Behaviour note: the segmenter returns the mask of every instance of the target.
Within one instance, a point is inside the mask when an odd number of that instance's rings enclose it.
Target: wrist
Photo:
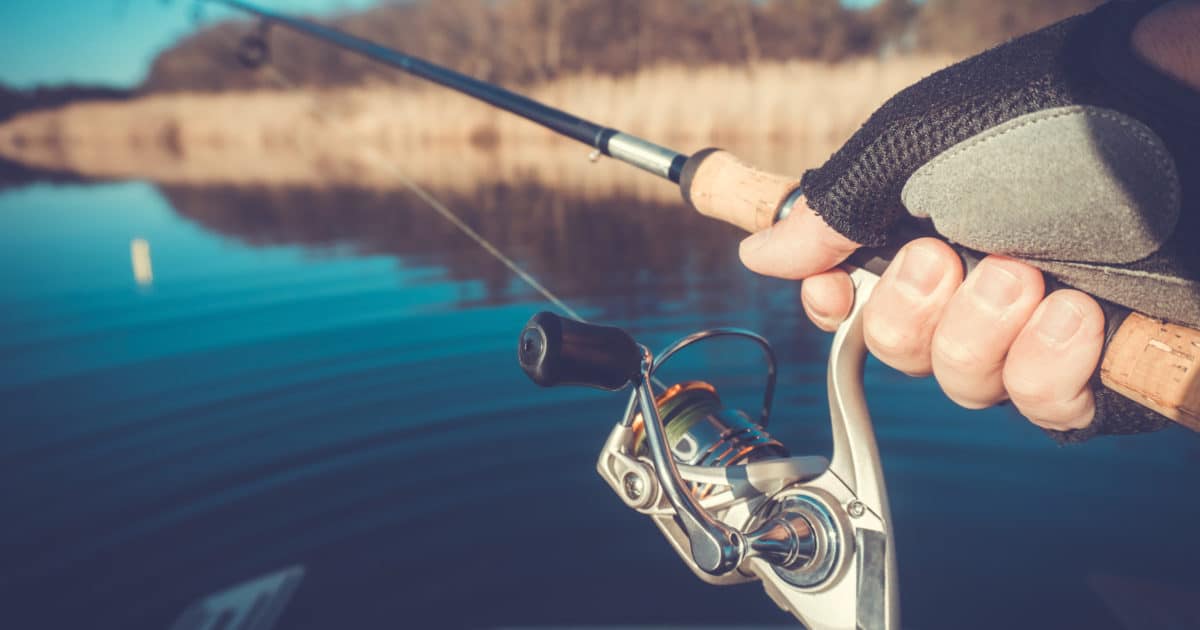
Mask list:
[[[1153,10],[1138,22],[1131,35],[1131,45],[1134,52],[1143,61],[1168,76],[1196,91],[1200,91],[1200,38],[1196,37],[1200,30],[1200,0],[1175,0]]]

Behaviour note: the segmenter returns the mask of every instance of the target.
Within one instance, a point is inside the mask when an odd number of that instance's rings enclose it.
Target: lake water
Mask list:
[[[625,508],[594,472],[595,456],[622,407],[623,397],[581,389],[538,389],[515,364],[515,338],[528,317],[548,304],[410,193],[399,191],[155,187],[136,183],[24,186],[0,193],[0,473],[4,511],[0,527],[0,628],[168,628],[192,601],[250,578],[298,564],[306,571],[280,621],[283,628],[416,628],[571,624],[778,625],[792,623],[753,585],[725,589],[703,585],[684,568],[649,521]],[[1061,448],[1008,408],[968,413],[945,401],[932,380],[912,380],[871,361],[866,376],[894,512],[905,628],[1122,627],[1122,616],[1187,596],[1194,614],[1199,600],[1196,479],[1200,479],[1200,438],[1176,427],[1157,433]],[[652,348],[713,324],[752,328],[771,338],[782,361],[773,433],[796,453],[829,451],[823,365],[830,338],[804,321],[795,284],[754,277],[736,263],[737,232],[689,214],[678,204],[617,195],[574,200],[535,185],[509,184],[435,195],[588,318],[625,327]],[[753,406],[761,379],[755,351],[716,346],[689,354],[669,376],[712,379],[730,403]],[[151,266],[135,277],[130,243],[146,242]]]

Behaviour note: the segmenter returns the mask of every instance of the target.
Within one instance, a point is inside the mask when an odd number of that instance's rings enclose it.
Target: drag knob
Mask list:
[[[521,366],[533,382],[544,387],[564,384],[589,386],[609,390],[618,390],[639,376],[643,353],[630,335],[620,328],[590,324],[561,317],[549,312],[540,312],[528,321],[519,338],[518,355]]]

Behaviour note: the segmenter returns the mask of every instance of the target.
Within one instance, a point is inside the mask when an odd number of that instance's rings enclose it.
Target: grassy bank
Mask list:
[[[175,183],[385,184],[395,179],[397,166],[414,181],[451,184],[479,178],[498,182],[520,173],[547,179],[584,150],[530,123],[435,86],[411,91],[378,84],[346,89],[152,95],[120,103],[83,103],[19,116],[0,126],[0,155],[28,165],[104,178],[142,178]],[[659,67],[621,78],[582,74],[547,83],[530,90],[535,99],[685,151],[715,144],[734,150],[770,168],[796,171],[824,158],[888,96],[951,61],[942,57],[905,57],[830,64],[803,62],[763,64],[750,69],[716,66],[694,69],[672,66]]]

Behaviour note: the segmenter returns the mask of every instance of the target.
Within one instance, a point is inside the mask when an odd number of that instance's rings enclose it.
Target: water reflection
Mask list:
[[[0,195],[0,271],[7,292],[0,299],[0,476],[11,482],[0,532],[0,604],[26,627],[165,628],[199,598],[289,565],[304,564],[305,576],[280,623],[286,628],[467,627],[506,625],[661,623],[674,625],[789,623],[756,586],[714,589],[695,580],[645,519],[625,509],[594,474],[595,454],[621,407],[615,398],[580,389],[537,390],[514,365],[514,334],[545,302],[409,192],[387,188],[123,186],[39,187]],[[1187,495],[1199,462],[1195,437],[1178,430],[1061,449],[1005,408],[969,415],[944,399],[932,381],[915,381],[869,363],[867,381],[891,496],[906,621],[913,627],[996,628],[1035,626],[1119,629],[1089,575],[1129,576],[1189,588],[1194,584],[1194,502],[1167,500]],[[687,212],[666,184],[634,174],[660,192],[639,192],[637,183],[589,192],[546,186],[536,176],[428,187],[469,224],[591,318],[626,326],[654,347],[709,324],[738,325],[758,330],[774,342],[782,362],[773,433],[796,452],[821,452],[829,443],[824,381],[826,337],[804,324],[793,283],[755,278],[736,262],[736,230]],[[681,376],[711,378],[734,405],[757,405],[761,383],[759,356],[716,349],[680,357]],[[153,249],[153,291],[130,285],[134,236]],[[1146,515],[1153,514],[1155,536],[1130,536],[1145,529]]]
[[[568,301],[604,302],[610,317],[629,320],[661,314],[668,305],[698,297],[689,304],[700,312],[721,313],[731,302],[748,300],[758,281],[740,270],[735,245],[742,236],[736,229],[686,209],[680,200],[658,201],[618,191],[603,198],[572,198],[534,182],[518,180],[512,183],[483,185],[467,190],[432,190],[433,195],[485,238]],[[260,188],[206,188],[169,186],[161,190],[178,213],[208,229],[254,246],[296,244],[320,248],[347,248],[360,255],[390,255],[413,264],[437,264],[455,280],[481,280],[485,288],[484,302],[495,303],[511,298],[515,279],[512,273],[409,190]]]
[[[15,189],[37,183],[58,183],[63,184],[80,183],[88,180],[84,176],[63,170],[49,170],[28,165],[0,157],[0,192],[11,189]]]
[[[144,287],[150,286],[153,282],[153,270],[151,261],[149,244],[145,239],[139,238],[134,238],[130,244],[131,263],[134,280],[137,284]]]

